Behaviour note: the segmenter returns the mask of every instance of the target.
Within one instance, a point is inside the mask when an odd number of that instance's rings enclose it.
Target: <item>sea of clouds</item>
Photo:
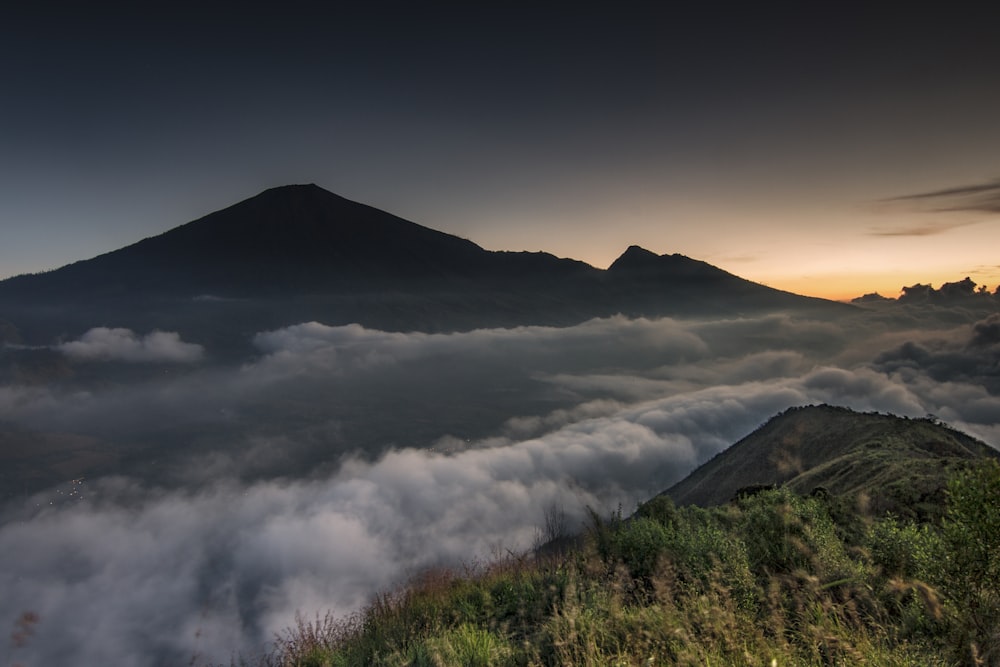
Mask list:
[[[180,425],[177,434],[212,432],[201,450],[182,442],[158,453],[172,474],[157,478],[114,474],[86,480],[72,502],[52,503],[49,491],[10,501],[0,515],[0,628],[12,628],[26,610],[39,614],[33,637],[8,651],[8,663],[168,665],[257,655],[300,614],[351,613],[380,592],[436,565],[457,565],[530,548],[553,507],[580,526],[589,506],[605,514],[620,507],[627,513],[788,406],[823,403],[908,416],[933,415],[994,445],[1000,444],[1000,315],[888,306],[829,322],[787,314],[698,320],[605,318],[565,328],[525,327],[440,334],[383,332],[356,325],[331,327],[312,321],[253,336],[258,354],[239,365],[214,364],[211,351],[177,333],[98,328],[55,348],[88,382],[0,385],[0,421],[33,431],[57,430],[126,442],[161,424]],[[363,421],[384,436],[376,445],[351,447]],[[295,458],[309,463],[307,473],[264,474]],[[142,365],[152,371],[129,375],[120,368]],[[354,424],[346,411],[371,410]],[[103,367],[119,369],[98,382]]]

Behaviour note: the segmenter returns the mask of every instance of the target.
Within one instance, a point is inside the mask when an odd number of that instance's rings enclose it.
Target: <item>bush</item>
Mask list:
[[[873,523],[868,532],[866,540],[873,562],[880,567],[886,576],[925,581],[933,581],[938,579],[938,570],[944,556],[941,536],[934,528],[926,524],[918,525],[910,520],[902,523],[892,515]]]
[[[614,540],[616,555],[628,569],[634,579],[648,584],[656,568],[657,563],[669,542],[667,530],[658,522],[652,519],[641,517],[626,523],[617,533]]]
[[[803,498],[784,488],[763,492],[740,500],[739,505],[743,515],[738,528],[746,544],[751,566],[759,575],[786,574],[802,569],[814,571],[819,576],[844,573],[819,571],[833,569],[844,564],[844,548],[838,537],[836,528],[822,503],[817,498]]]
[[[693,507],[679,512],[675,528],[669,532],[669,542],[666,550],[674,564],[674,574],[680,584],[692,591],[706,590],[716,583],[722,584],[739,608],[750,609],[755,605],[755,585],[744,542],[737,534],[725,528],[715,514]]]
[[[982,661],[988,664],[1000,664],[1000,546],[1000,465],[993,459],[970,470],[958,474],[948,483],[948,505],[942,527],[942,537],[946,556],[943,562],[942,583],[946,595],[954,604],[957,622],[957,641],[966,661]]]
[[[669,496],[661,494],[638,506],[635,516],[654,520],[663,526],[669,528],[676,524],[678,513],[673,501]]]

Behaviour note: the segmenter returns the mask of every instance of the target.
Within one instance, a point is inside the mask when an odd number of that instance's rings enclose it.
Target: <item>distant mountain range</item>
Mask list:
[[[801,495],[821,490],[867,503],[866,510],[878,517],[888,511],[902,517],[930,519],[943,508],[945,483],[950,474],[986,457],[1000,458],[999,451],[932,418],[908,419],[886,414],[860,413],[844,408],[824,405],[792,408],[770,419],[762,426],[692,472],[665,492],[676,504],[708,506],[723,504],[740,495],[763,487],[785,485]]]
[[[95,325],[174,329],[190,325],[208,335],[224,328],[231,333],[253,331],[311,319],[333,324],[356,323],[392,330],[447,330],[530,324],[562,325],[619,313],[631,316],[732,315],[778,309],[803,309],[840,313],[852,307],[777,290],[742,279],[709,264],[680,255],[658,255],[633,245],[606,270],[545,253],[488,251],[470,241],[430,229],[368,206],[344,199],[315,185],[292,185],[266,190],[259,195],[127,247],[45,273],[16,276],[0,282],[0,318],[13,324],[25,338],[41,342],[54,335],[71,335]],[[204,322],[206,316],[214,321],[210,332]]]

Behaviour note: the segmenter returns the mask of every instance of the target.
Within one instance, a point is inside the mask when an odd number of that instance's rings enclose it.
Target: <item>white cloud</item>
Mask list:
[[[573,327],[561,328],[536,326],[505,329],[481,329],[465,332],[429,334],[420,332],[402,333],[368,329],[359,325],[331,326],[311,322],[257,334],[253,342],[265,354],[264,358],[246,369],[258,374],[275,377],[306,373],[356,370],[423,359],[453,360],[457,357],[476,356],[479,361],[501,359],[508,363],[535,370],[558,366],[600,363],[608,365],[634,360],[641,353],[645,363],[675,363],[702,358],[709,351],[702,339],[674,320],[629,319],[618,316],[612,318],[594,319]]]
[[[202,346],[182,341],[178,333],[172,332],[155,331],[141,337],[129,329],[119,328],[96,327],[89,330],[76,341],[61,344],[55,347],[71,358],[80,361],[168,362],[173,363],[192,363],[202,359],[204,352]]]

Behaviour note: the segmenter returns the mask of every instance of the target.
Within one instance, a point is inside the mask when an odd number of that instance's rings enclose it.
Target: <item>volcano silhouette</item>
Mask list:
[[[633,245],[606,270],[546,253],[488,251],[468,240],[425,227],[310,184],[272,188],[246,200],[135,244],[43,274],[22,275],[0,282],[0,303],[8,320],[34,338],[85,326],[101,325],[173,327],[170,318],[235,317],[243,331],[312,319],[333,323],[355,322],[392,329],[438,330],[532,324],[568,324],[618,313],[633,316],[728,314],[780,308],[839,308],[843,305],[792,294],[747,281],[708,264],[679,255],[658,255]],[[201,303],[199,313],[191,311],[192,301]],[[216,312],[206,312],[207,303],[215,303]]]

